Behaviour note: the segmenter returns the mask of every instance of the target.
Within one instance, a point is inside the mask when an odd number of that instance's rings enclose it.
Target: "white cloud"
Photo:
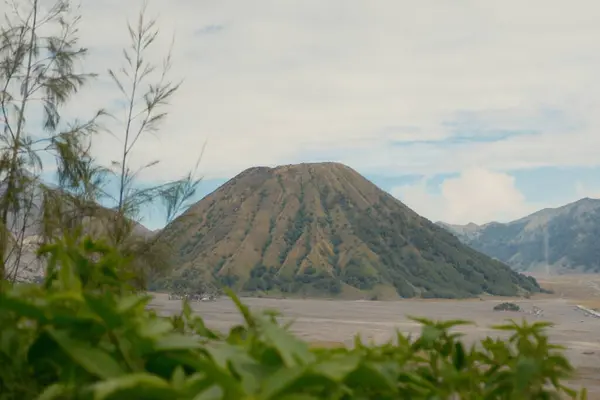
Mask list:
[[[434,0],[412,1],[383,0],[376,2],[352,0],[258,0],[250,2],[239,0],[151,0],[150,14],[158,15],[162,31],[159,52],[166,50],[173,30],[176,34],[174,76],[186,78],[159,138],[142,142],[133,156],[138,165],[159,157],[163,163],[144,176],[149,179],[171,178],[192,167],[204,143],[208,141],[201,171],[208,177],[228,177],[251,165],[269,165],[327,158],[327,154],[363,172],[393,174],[457,172],[479,167],[496,171],[550,165],[598,165],[600,90],[600,2],[583,0],[574,5],[560,0],[503,1],[483,6],[478,2],[465,0],[442,3]],[[125,18],[134,19],[142,1],[83,0],[82,44],[91,48],[87,66],[97,72],[121,65],[121,49],[127,37]],[[464,111],[485,115],[491,128],[541,130],[542,134],[510,137],[498,142],[463,142],[450,145],[442,141],[457,133],[443,123],[456,119]],[[104,77],[82,94],[70,108],[77,115],[111,103],[116,93]],[[560,109],[573,124],[548,124],[540,120],[540,110]],[[107,136],[97,147],[98,154],[105,162],[117,156],[115,141]],[[407,146],[390,146],[390,141],[428,141]]]
[[[504,173],[491,171],[481,168],[473,168],[463,172],[457,177],[444,180],[440,187],[440,193],[433,193],[428,189],[426,179],[415,184],[394,188],[391,192],[408,206],[420,214],[434,221],[440,220],[448,223],[465,224],[471,222],[479,224],[492,221],[507,222],[524,216],[536,209],[535,205],[527,203],[523,195],[515,186],[513,177]]]

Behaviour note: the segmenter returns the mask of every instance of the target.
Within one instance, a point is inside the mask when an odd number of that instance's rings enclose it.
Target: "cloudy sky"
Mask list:
[[[246,168],[258,165],[271,166],[301,162],[339,161],[349,165],[429,219],[455,223],[507,221],[547,206],[558,206],[585,196],[600,197],[600,3],[596,0],[467,1],[341,0],[150,0],[149,16],[158,16],[162,34],[151,56],[163,55],[175,33],[173,77],[185,80],[170,108],[170,116],[157,136],[140,142],[133,157],[138,164],[160,158],[161,163],[139,176],[145,181],[158,181],[179,176],[193,166],[206,143],[199,172],[206,178],[200,189],[203,195]],[[82,43],[91,50],[86,65],[102,75],[80,95],[71,110],[79,115],[101,106],[118,106],[117,93],[104,74],[107,68],[122,64],[122,47],[127,44],[126,19],[135,19],[142,2],[135,0],[83,0]],[[107,162],[116,156],[116,143],[108,137],[97,146],[98,156]],[[161,224],[155,214],[144,221],[153,228]]]

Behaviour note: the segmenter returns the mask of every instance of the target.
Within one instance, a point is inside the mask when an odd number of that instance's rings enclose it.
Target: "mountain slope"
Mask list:
[[[600,204],[600,200],[585,198],[558,208],[544,209],[521,219],[508,223],[491,223],[480,226],[472,224],[463,226],[437,223],[453,233],[464,243],[490,256],[507,263],[519,271],[537,271],[549,273],[576,272],[600,272]]]
[[[466,297],[486,292],[501,295],[513,295],[522,290],[535,291],[540,290],[534,280],[513,272],[509,267],[465,246],[451,234],[415,213],[399,201],[381,190],[350,168],[335,162],[284,166],[273,168],[259,167],[246,170],[203,199],[166,227],[159,235],[175,249],[173,264],[175,269],[170,280],[158,283],[157,287],[197,287],[211,278],[246,292],[266,291],[314,295],[381,296]]]
[[[7,261],[7,276],[11,277],[16,274],[16,281],[37,281],[43,277],[45,270],[45,261],[37,258],[36,253],[40,243],[43,227],[43,215],[44,191],[48,191],[58,197],[62,196],[59,188],[38,182],[29,187],[26,191],[22,193],[24,209],[17,212],[8,212],[7,225],[11,243],[15,242],[17,237],[23,237],[23,250],[21,254],[12,249],[12,244],[8,248],[9,257]],[[99,211],[103,212],[103,217],[88,218],[85,224],[86,232],[99,234],[106,228],[105,222],[114,218],[114,211],[100,206]],[[149,238],[156,234],[137,222],[133,221],[133,234],[142,238]],[[0,196],[4,195],[6,186],[0,183]]]

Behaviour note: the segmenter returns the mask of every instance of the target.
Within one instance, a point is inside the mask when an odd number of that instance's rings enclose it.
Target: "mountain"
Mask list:
[[[35,182],[24,191],[21,195],[23,204],[25,204],[24,209],[16,213],[13,211],[8,212],[7,224],[8,230],[14,235],[24,234],[25,237],[39,235],[42,229],[44,191],[48,191],[60,197],[61,188],[38,181],[28,171],[22,171],[21,174]],[[138,222],[133,221],[133,232],[137,235],[144,237],[152,237],[156,232],[150,230]],[[0,183],[0,197],[4,196],[6,189],[6,182]],[[109,217],[115,212],[101,206],[106,212]]]
[[[244,171],[194,205],[159,233],[159,240],[167,241],[174,250],[173,259],[174,270],[169,278],[154,285],[155,289],[198,288],[208,281],[215,280],[243,292],[330,296],[385,298],[399,297],[466,297],[486,293],[498,295],[513,295],[523,291],[538,291],[537,281],[514,272],[507,266],[464,245],[453,235],[417,214],[350,168],[339,163],[317,163],[281,166],[276,168],[256,167]]]
[[[490,256],[508,264],[518,271],[553,273],[578,272],[600,272],[600,200],[585,198],[558,208],[547,208],[525,217],[508,223],[494,222],[479,226],[474,224],[464,225],[452,225],[438,222],[438,224],[452,232],[464,243]]]
[[[28,188],[22,195],[27,206],[25,210],[18,212],[8,212],[7,225],[11,238],[9,243],[15,243],[17,237],[23,237],[23,249],[17,261],[17,251],[8,250],[9,256],[7,262],[8,270],[6,275],[13,276],[16,268],[17,281],[37,281],[43,277],[45,270],[45,262],[36,256],[36,252],[41,242],[44,195],[44,189],[59,196],[61,192],[58,188],[41,183],[36,183]],[[156,233],[133,221],[133,233],[137,236],[148,239]],[[100,233],[105,225],[98,223],[98,216],[85,222],[86,228],[91,232]],[[114,211],[101,207],[106,214],[106,218],[110,218],[114,215]],[[0,196],[4,195],[6,185],[0,184]]]

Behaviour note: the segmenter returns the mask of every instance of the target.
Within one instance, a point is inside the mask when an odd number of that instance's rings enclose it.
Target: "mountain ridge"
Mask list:
[[[15,242],[15,237],[23,236],[23,243],[22,252],[17,256],[17,251],[9,251],[10,255],[6,264],[10,266],[7,272],[9,276],[16,274],[15,281],[25,282],[38,281],[44,276],[46,266],[45,261],[37,257],[36,253],[40,244],[43,230],[42,224],[43,214],[42,210],[44,201],[43,191],[46,190],[61,197],[61,189],[54,185],[38,181],[30,186],[22,196],[31,202],[30,207],[17,213],[9,211],[7,227],[11,242]],[[136,221],[132,221],[133,235],[149,239],[157,233],[150,230],[142,224]],[[98,233],[101,228],[95,220],[105,217],[87,218],[83,227],[91,232]],[[98,204],[98,209],[103,211],[108,216],[116,211]],[[5,187],[0,185],[0,196],[4,193]]]
[[[600,238],[600,200],[587,197],[555,208],[545,208],[505,224],[496,222],[473,226],[448,224],[440,221],[435,223],[453,233],[464,243],[490,256],[508,264],[518,271],[553,273],[586,272],[600,273],[600,253],[596,249],[596,244]]]

